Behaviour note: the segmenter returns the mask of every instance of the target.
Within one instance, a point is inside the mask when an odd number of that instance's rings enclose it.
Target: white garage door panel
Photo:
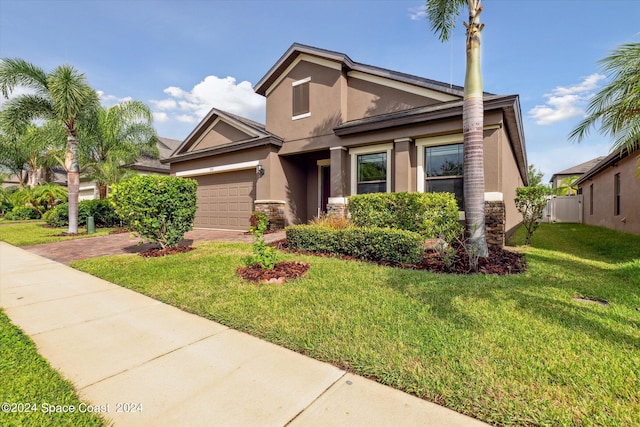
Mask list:
[[[249,226],[249,219],[253,206],[253,201],[255,197],[255,182],[256,176],[254,168],[249,170],[229,172],[195,177],[198,182],[198,207],[194,224],[198,228],[216,228],[248,230]]]

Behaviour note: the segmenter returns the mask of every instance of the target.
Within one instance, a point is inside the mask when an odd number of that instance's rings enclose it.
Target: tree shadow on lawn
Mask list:
[[[535,251],[526,255],[531,270],[524,274],[508,276],[473,276],[438,274],[425,274],[408,277],[409,272],[393,268],[387,269],[386,285],[428,307],[433,315],[458,328],[481,332],[486,324],[478,318],[465,313],[461,301],[486,301],[497,308],[514,301],[518,310],[527,313],[539,321],[550,322],[562,328],[586,335],[598,341],[607,341],[616,346],[640,349],[640,337],[636,334],[624,332],[630,328],[640,331],[640,302],[637,292],[639,280],[625,280],[632,275],[640,277],[640,261],[609,266],[573,257],[563,257],[558,253],[554,254],[547,251]],[[571,300],[577,296],[603,299],[629,311],[629,316],[622,317],[619,310],[614,311],[612,306],[602,307]],[[520,321],[514,318],[511,323]]]

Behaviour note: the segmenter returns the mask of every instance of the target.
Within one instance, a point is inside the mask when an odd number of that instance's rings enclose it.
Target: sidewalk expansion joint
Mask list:
[[[79,390],[83,390],[107,380],[118,376],[122,374],[138,368],[156,360],[164,357],[175,352],[220,334],[230,329],[225,326],[225,329],[211,334],[191,342],[185,344],[179,347],[174,348],[169,351],[158,355],[128,368],[112,374],[92,383],[86,385],[81,388],[75,386]]]
[[[306,406],[287,422],[284,427],[288,426],[292,423],[302,414],[311,407],[322,397],[335,385],[343,379],[348,373],[347,371],[343,371],[343,374],[337,379],[333,382],[314,399]]]

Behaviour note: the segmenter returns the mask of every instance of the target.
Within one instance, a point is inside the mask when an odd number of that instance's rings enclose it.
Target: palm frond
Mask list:
[[[40,68],[20,58],[5,58],[0,61],[0,91],[6,99],[13,91],[16,87],[21,86],[35,90],[38,94],[42,95],[47,93],[47,74]]]
[[[630,43],[621,46],[613,51],[606,57],[599,61],[602,71],[607,74],[609,82],[598,92],[591,99],[587,108],[587,117],[581,121],[569,134],[569,140],[580,142],[588,136],[591,129],[597,128],[601,134],[608,136],[613,140],[612,151],[625,149],[632,150],[637,148],[640,137],[640,43]]]
[[[54,108],[50,99],[36,94],[24,94],[9,100],[4,104],[2,112],[0,115],[0,126],[7,132],[19,132],[34,120],[43,119],[45,120],[53,118]]]
[[[54,105],[57,116],[70,128],[74,128],[75,120],[78,115],[85,109],[99,104],[99,98],[97,94],[88,84],[85,76],[69,65],[63,65],[56,68],[48,77],[48,85]]]
[[[462,7],[466,4],[466,0],[426,0],[426,13],[432,29],[441,41],[448,41],[455,27],[456,20]]]

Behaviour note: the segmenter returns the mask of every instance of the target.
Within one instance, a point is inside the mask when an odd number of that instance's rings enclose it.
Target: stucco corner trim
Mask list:
[[[248,169],[254,168],[259,165],[259,161],[255,160],[257,161],[252,161],[230,164],[205,168],[196,169],[176,172],[176,176],[181,177],[186,177],[219,173],[226,172]]]
[[[502,192],[485,192],[485,201],[504,201],[504,196]]]

